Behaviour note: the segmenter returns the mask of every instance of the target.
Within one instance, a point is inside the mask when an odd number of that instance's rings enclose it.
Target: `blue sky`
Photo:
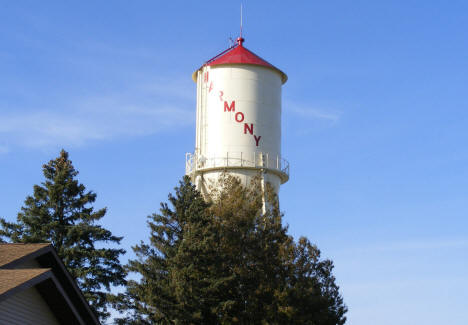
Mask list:
[[[245,46],[286,72],[290,78],[283,88],[283,155],[291,164],[291,179],[281,188],[281,205],[292,236],[308,236],[335,264],[335,274],[349,309],[348,324],[466,324],[468,305],[468,130],[468,37],[467,2],[463,1],[332,1],[326,2],[244,1]],[[184,173],[185,153],[194,151],[195,87],[190,74],[204,62],[228,46],[228,39],[238,35],[240,2],[232,1],[113,1],[65,3],[61,1],[3,1],[0,6],[0,216],[13,220],[33,185],[42,181],[41,165],[57,156],[61,147],[69,151],[82,183],[99,195],[95,207],[109,207],[103,225],[124,238],[123,244],[131,256],[130,247],[149,236],[145,217],[156,210]]]

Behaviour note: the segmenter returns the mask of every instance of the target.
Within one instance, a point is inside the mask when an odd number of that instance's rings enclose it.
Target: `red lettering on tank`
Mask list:
[[[223,98],[222,98],[224,94],[223,91],[219,91],[219,95],[220,101],[223,101]]]
[[[244,114],[242,112],[238,112],[235,114],[235,118],[236,122],[239,122],[240,123],[244,121]]]
[[[250,134],[253,134],[253,124],[251,123],[249,128],[249,124],[248,123],[244,123],[244,134],[247,134],[247,130]]]
[[[205,83],[209,81],[209,73],[207,70],[204,74],[204,81]]]
[[[208,92],[209,91],[210,93],[213,88],[213,82],[211,82],[209,88]]]
[[[256,146],[258,147],[259,146],[259,142],[261,138],[261,136],[258,136],[258,137],[255,135],[254,134],[254,138],[256,142]]]
[[[227,101],[224,101],[224,112],[228,111],[230,112],[232,112],[230,111],[235,112],[235,101],[232,101],[230,106],[229,106]]]

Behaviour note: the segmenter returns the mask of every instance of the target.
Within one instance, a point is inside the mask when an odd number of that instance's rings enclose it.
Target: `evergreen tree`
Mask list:
[[[120,320],[118,324],[161,324],[196,318],[207,319],[200,310],[192,307],[188,301],[204,295],[202,291],[207,287],[200,278],[204,277],[203,267],[207,273],[210,265],[216,265],[216,255],[210,244],[215,241],[216,232],[206,213],[208,206],[194,186],[190,184],[188,177],[183,179],[174,195],[170,194],[169,198],[172,208],[166,203],[161,203],[161,214],[154,214],[149,217],[148,224],[151,232],[149,244],[141,243],[133,248],[138,260],[130,260],[127,266],[128,271],[137,273],[142,278],[138,281],[132,280],[128,281],[126,293],[117,300],[116,305],[118,309],[127,313],[127,317]],[[187,295],[187,288],[183,287],[182,278],[184,274],[188,278],[195,278],[200,279],[200,285],[196,288],[191,288],[193,295]],[[193,263],[186,263],[185,256],[194,256]],[[199,243],[187,248],[186,240]],[[206,250],[205,254],[197,254],[199,250]],[[210,280],[211,276],[206,276],[206,280]]]
[[[344,324],[346,309],[332,273],[332,261],[320,259],[320,251],[303,237],[296,244],[281,222],[282,216],[279,210],[276,197],[271,189],[267,190],[266,212],[262,212],[263,200],[261,188],[258,180],[245,189],[235,177],[225,176],[214,189],[211,202],[207,203],[186,176],[175,191],[175,195],[169,195],[170,205],[163,203],[159,214],[153,214],[148,221],[151,231],[149,244],[142,243],[133,248],[139,259],[129,261],[128,270],[137,273],[140,279],[128,282],[127,291],[119,297],[116,307],[125,314],[119,324],[312,324],[321,325]]]
[[[31,243],[50,242],[72,276],[77,282],[84,295],[97,315],[104,319],[110,315],[107,310],[110,285],[125,285],[125,272],[119,261],[119,256],[125,253],[124,249],[108,248],[103,248],[102,243],[120,244],[122,237],[117,237],[97,223],[106,213],[106,208],[95,211],[91,205],[96,199],[96,194],[90,191],[86,191],[85,186],[76,180],[77,173],[68,157],[68,153],[62,149],[59,157],[42,166],[45,180],[41,185],[34,185],[34,194],[26,198],[25,203],[17,217],[17,223],[11,223],[0,217],[0,236],[17,243]]]

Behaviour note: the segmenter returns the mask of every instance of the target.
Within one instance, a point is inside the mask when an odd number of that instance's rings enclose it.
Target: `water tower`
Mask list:
[[[260,173],[264,182],[269,182],[278,193],[280,185],[289,180],[289,164],[281,155],[281,87],[287,80],[286,74],[244,47],[244,39],[239,37],[236,44],[209,60],[193,73],[192,78],[197,83],[196,130],[195,152],[186,154],[186,173],[201,192],[205,194],[209,192],[209,184],[217,180],[221,173],[227,172],[240,178],[244,184],[248,184],[250,179]]]

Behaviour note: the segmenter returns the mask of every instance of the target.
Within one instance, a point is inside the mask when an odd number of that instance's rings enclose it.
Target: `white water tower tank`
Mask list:
[[[196,140],[194,153],[186,154],[186,172],[202,193],[209,193],[209,185],[218,179],[221,173],[227,172],[240,178],[244,184],[248,184],[251,178],[258,174],[278,192],[280,184],[285,183],[289,178],[289,163],[281,157],[281,88],[287,79],[286,74],[250,51],[243,46],[244,39],[240,37],[235,45],[208,61],[191,76],[197,85]]]

